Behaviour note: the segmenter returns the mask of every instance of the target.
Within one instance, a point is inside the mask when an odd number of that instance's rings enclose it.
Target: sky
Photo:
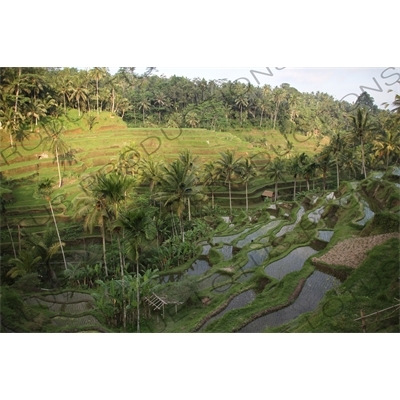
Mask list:
[[[286,67],[240,67],[224,68],[166,67],[157,67],[156,75],[164,75],[168,77],[175,75],[190,78],[205,78],[206,80],[217,79],[237,80],[244,83],[250,82],[254,85],[271,85],[271,87],[279,86],[283,83],[288,83],[301,92],[324,92],[330,94],[337,100],[344,100],[352,104],[363,91],[367,91],[374,99],[377,106],[383,108],[382,103],[392,103],[396,94],[400,94],[400,67],[348,68],[338,68]],[[115,73],[119,67],[110,67],[110,72]],[[137,72],[142,72],[145,68],[138,68]]]

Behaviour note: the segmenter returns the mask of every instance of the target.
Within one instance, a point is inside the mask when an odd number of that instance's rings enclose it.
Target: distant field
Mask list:
[[[277,131],[264,132],[255,130],[250,132],[217,132],[201,129],[141,128],[127,128],[126,124],[118,117],[111,118],[109,113],[102,113],[97,124],[90,130],[84,117],[79,119],[76,112],[72,111],[65,123],[64,140],[74,151],[75,161],[70,165],[66,163],[62,168],[64,185],[61,189],[55,187],[54,196],[60,196],[59,202],[55,201],[54,207],[58,220],[67,222],[72,220],[69,204],[80,192],[79,183],[82,175],[92,173],[117,159],[120,150],[127,145],[134,145],[145,159],[150,156],[170,162],[177,158],[181,151],[188,149],[198,158],[199,166],[210,160],[217,160],[221,152],[235,149],[237,156],[252,157],[259,167],[266,167],[271,160],[281,153],[286,143],[285,137]],[[43,128],[29,134],[29,138],[12,149],[9,145],[9,137],[5,131],[0,130],[1,140],[0,172],[5,179],[13,181],[13,202],[7,205],[10,223],[37,229],[37,225],[45,224],[49,216],[46,202],[34,195],[38,181],[44,178],[53,178],[57,182],[57,165],[52,154],[45,148],[43,139],[46,135]],[[261,175],[250,182],[248,191],[250,207],[260,204],[262,191],[271,183],[265,176]],[[297,137],[301,142],[292,135],[289,139],[294,145],[292,152],[314,154],[319,144],[316,138]],[[245,207],[245,192],[244,185],[233,185],[232,201],[236,207]],[[216,203],[223,207],[228,207],[228,196],[226,187],[218,187],[216,191]],[[263,144],[254,143],[262,139]],[[290,189],[290,184],[282,184]]]

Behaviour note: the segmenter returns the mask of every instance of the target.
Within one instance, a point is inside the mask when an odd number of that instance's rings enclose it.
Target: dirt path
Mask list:
[[[400,238],[400,233],[391,233],[367,237],[357,238],[350,238],[338,243],[334,247],[321,257],[312,259],[313,262],[320,262],[332,265],[344,265],[352,268],[356,268],[363,262],[367,255],[367,252],[376,246],[383,243],[391,238]]]

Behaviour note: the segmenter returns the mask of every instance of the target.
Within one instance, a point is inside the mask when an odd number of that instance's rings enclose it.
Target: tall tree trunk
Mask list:
[[[126,330],[126,326],[127,314],[126,308],[125,289],[124,269],[123,259],[122,256],[121,245],[119,235],[117,232],[117,239],[119,252],[120,262],[120,267],[122,284],[122,288],[123,308],[123,326],[124,330]]]
[[[136,242],[135,247],[136,266],[137,284],[137,333],[140,333],[140,296],[139,277],[139,263],[138,246]]]
[[[19,252],[21,252],[21,231],[19,223],[18,225],[18,242]]]
[[[16,125],[16,121],[18,109],[18,102],[20,86],[20,79],[22,72],[20,67],[18,70],[18,80],[16,92],[16,97],[14,107],[14,121],[13,126],[15,130]],[[10,131],[10,143],[11,147],[14,147],[15,144],[14,144],[12,136],[12,131]]]
[[[339,172],[339,166],[337,158],[336,160],[336,164],[337,180],[337,188],[339,188],[340,181]]]
[[[68,269],[64,252],[63,247],[57,224],[55,217],[53,208],[51,202],[50,198],[49,200],[48,200],[52,215],[56,231],[59,241],[62,254],[65,268],[66,270]]]
[[[294,182],[294,190],[293,197],[293,201],[295,201],[296,195],[296,188],[297,180],[295,177]]]
[[[248,182],[245,183],[246,187],[246,211],[248,211]]]
[[[366,170],[365,161],[364,144],[364,141],[362,137],[361,139],[361,143],[362,159],[362,172],[364,175],[365,179],[367,178],[367,174]]]
[[[229,197],[230,211],[231,216],[232,214],[232,206],[231,191],[231,183],[229,179],[228,183],[229,189]]]
[[[59,161],[58,148],[56,144],[56,158],[58,170],[59,180],[59,185],[57,186],[61,187],[62,185],[62,181],[60,165]]]
[[[115,110],[115,90],[113,86],[112,93],[112,102],[111,113],[114,114]]]
[[[16,251],[13,239],[11,230],[7,221],[6,220],[6,225],[8,230],[11,242],[14,255],[14,258],[18,258],[17,257]]]
[[[96,79],[96,89],[97,105],[97,114],[99,114],[99,89],[98,87],[99,81],[100,80]]]
[[[182,237],[182,242],[185,242],[185,236],[183,222],[182,216],[179,217],[180,223],[180,225]]]
[[[277,201],[277,196],[278,188],[278,184],[276,180],[275,185],[275,204]]]
[[[106,257],[106,245],[105,234],[104,223],[104,219],[102,216],[101,225],[102,242],[103,250],[103,256],[105,271],[105,275],[108,276],[108,271]]]
[[[188,216],[190,222],[191,220],[191,208],[190,197],[188,197]]]
[[[262,126],[263,114],[264,110],[262,110],[260,121],[260,129]]]

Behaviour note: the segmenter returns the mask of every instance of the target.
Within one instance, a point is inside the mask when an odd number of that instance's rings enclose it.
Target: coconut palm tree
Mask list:
[[[375,156],[380,158],[384,156],[385,160],[386,170],[388,170],[390,158],[395,155],[400,155],[400,131],[395,131],[385,130],[382,134],[378,135],[376,139],[373,141],[375,153]]]
[[[366,179],[367,175],[365,160],[365,142],[368,135],[369,134],[375,131],[375,127],[372,125],[369,111],[363,107],[357,109],[355,115],[350,115],[349,117],[352,123],[352,133],[354,138],[360,141],[361,147],[362,168],[362,172]]]
[[[96,83],[96,104],[97,114],[99,114],[99,81],[107,75],[107,69],[104,67],[95,67],[94,69],[90,70],[89,74],[91,78],[95,79]]]
[[[273,93],[273,97],[275,104],[275,109],[273,123],[273,129],[277,128],[276,127],[276,122],[279,110],[281,104],[285,98],[285,92],[283,88],[278,88],[278,87],[274,89]]]
[[[144,242],[154,239],[156,232],[154,224],[152,219],[142,207],[138,209],[130,209],[120,213],[118,224],[123,228],[126,233],[126,240],[128,243],[128,251],[130,254],[134,254],[136,269],[136,281],[137,285],[136,289],[137,299],[137,332],[140,333],[140,289],[139,258],[139,251]]]
[[[26,116],[31,119],[31,133],[33,130],[32,120],[34,120],[37,127],[38,123],[38,119],[39,120],[41,116],[45,116],[47,111],[45,106],[41,100],[39,99],[31,99],[31,102],[28,104],[27,109]]]
[[[254,163],[253,162],[250,158],[246,158],[241,162],[240,169],[240,176],[242,180],[245,184],[246,198],[246,211],[248,211],[248,184],[250,180],[256,176],[257,176],[257,170]]]
[[[184,242],[183,216],[183,212],[188,204],[188,217],[191,222],[191,199],[196,200],[201,198],[201,188],[197,185],[198,179],[194,172],[189,169],[181,160],[177,160],[167,167],[164,167],[164,172],[160,179],[161,189],[155,194],[155,199],[158,200],[163,201],[165,206],[170,205],[176,205],[176,213],[180,221],[182,235],[182,239]]]
[[[107,206],[105,200],[97,198],[91,191],[81,188],[84,189],[84,194],[76,197],[73,202],[73,206],[75,210],[75,218],[78,219],[84,218],[84,222],[83,227],[85,231],[92,233],[95,226],[99,226],[100,228],[102,239],[103,258],[105,273],[108,277],[107,259],[106,254],[106,243],[105,230],[106,220],[108,219]]]
[[[151,104],[147,95],[147,93],[143,94],[140,99],[138,104],[140,109],[142,110],[143,122],[143,126],[145,123],[145,111],[147,111],[150,107]]]
[[[247,108],[249,104],[249,101],[245,93],[239,93],[236,98],[235,100],[235,104],[240,108],[240,122],[242,126],[243,120],[243,108]]]
[[[66,260],[65,255],[63,249],[64,244],[61,240],[60,234],[58,228],[54,212],[52,205],[52,201],[53,183],[52,179],[46,178],[39,183],[37,187],[37,194],[48,202],[51,212],[52,216],[59,243],[59,247],[61,251],[64,263],[65,269],[68,269]]]
[[[87,101],[88,97],[88,91],[86,87],[86,80],[79,76],[71,83],[70,94],[70,99],[77,101],[78,115],[81,116],[81,111],[80,102],[83,101],[81,102]]]
[[[277,199],[278,187],[278,181],[285,180],[284,177],[285,165],[284,161],[280,158],[278,157],[271,163],[267,170],[268,177],[274,181],[275,185],[275,196],[274,200],[276,204]]]
[[[134,144],[129,144],[123,148],[120,152],[118,157],[118,161],[115,168],[116,173],[118,174],[134,176],[138,171],[141,155],[139,151],[136,148]]]
[[[232,181],[235,175],[240,177],[240,167],[241,157],[235,159],[235,152],[228,150],[225,152],[220,153],[220,158],[215,162],[216,166],[216,171],[217,175],[221,177],[228,186],[229,196],[230,212],[232,215],[232,206],[231,185]]]
[[[212,203],[212,209],[216,208],[215,207],[214,196],[214,185],[218,182],[220,178],[218,175],[215,163],[216,162],[210,161],[206,163],[205,162],[202,175],[201,180],[204,185],[208,186],[209,190],[210,188]]]
[[[300,160],[299,157],[300,157],[298,154],[289,160],[288,167],[288,172],[293,176],[294,180],[293,201],[295,201],[296,197],[296,192],[297,180],[299,176],[302,173]]]
[[[337,182],[337,188],[339,188],[340,182],[340,178],[339,163],[341,158],[345,143],[343,137],[340,133],[335,133],[332,137],[329,145],[328,148],[331,153],[333,158],[335,161],[336,168]]]
[[[151,158],[141,160],[139,164],[139,169],[141,176],[142,182],[149,182],[150,192],[152,194],[155,186],[160,182],[161,175],[164,168],[165,167],[162,160],[156,160],[150,157]]]
[[[155,98],[154,101],[157,106],[158,114],[158,120],[160,126],[161,124],[161,112],[167,104],[168,101],[163,93],[160,92],[155,94]]]
[[[63,156],[70,151],[70,149],[67,144],[64,140],[62,134],[64,128],[61,122],[57,119],[51,119],[48,123],[44,124],[44,128],[48,137],[44,138],[43,142],[54,155],[56,159],[58,169],[59,183],[58,187],[62,187],[62,180],[60,164],[60,156]]]

